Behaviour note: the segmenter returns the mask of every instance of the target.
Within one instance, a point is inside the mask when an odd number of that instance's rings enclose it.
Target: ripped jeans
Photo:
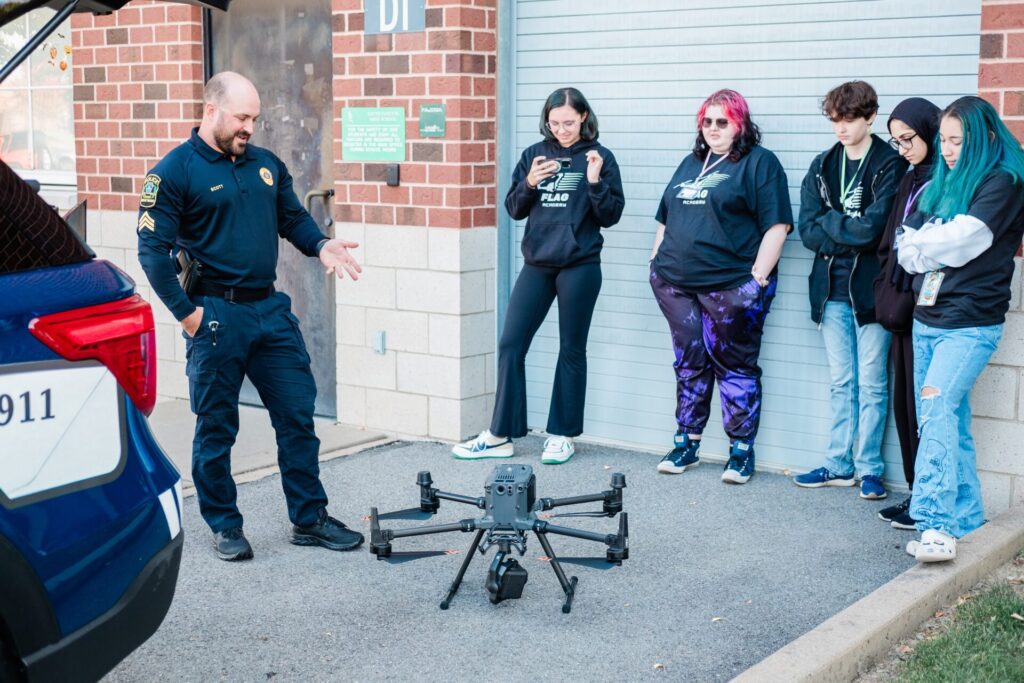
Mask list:
[[[956,329],[943,329],[929,326],[915,320],[913,324],[913,336],[915,387],[920,443],[916,457],[912,503],[909,511],[920,531],[932,529],[960,538],[983,524],[984,516],[980,485],[976,470],[974,441],[970,431],[971,413],[969,398],[972,387],[998,345],[1002,332],[1002,325]],[[927,386],[935,395],[922,398],[922,392]]]

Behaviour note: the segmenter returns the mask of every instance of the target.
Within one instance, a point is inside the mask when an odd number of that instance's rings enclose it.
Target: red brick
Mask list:
[[[359,223],[363,222],[363,208],[361,205],[347,204],[336,205],[335,214],[339,222],[348,222]]]
[[[418,54],[412,56],[412,73],[441,73],[443,66],[443,56],[439,54]]]
[[[151,156],[155,163],[159,158],[163,158],[181,143],[178,141],[160,141],[157,145],[157,153]]]
[[[412,204],[419,206],[442,206],[444,203],[444,189],[436,187],[412,187]]]
[[[473,34],[473,50],[477,52],[496,52],[496,34],[492,31],[475,31]]]
[[[473,210],[473,227],[491,227],[496,226],[496,210],[492,205],[491,207],[475,208]]]
[[[167,46],[162,44],[158,45],[143,45],[143,61],[146,63],[165,62],[167,58]]]
[[[405,205],[410,203],[410,188],[406,186],[391,187],[383,184],[379,189],[380,198],[379,201],[381,204],[394,206],[399,205]]]
[[[395,34],[395,50],[399,52],[411,52],[422,51],[426,49],[426,36],[424,32],[417,32],[413,33],[401,33]]]
[[[76,140],[97,137],[97,123],[92,121],[86,121],[81,117],[76,114],[74,125],[74,133]]]
[[[362,33],[365,25],[365,16],[361,13],[352,14],[348,15],[347,27],[350,32]]]
[[[444,149],[444,144],[437,142],[413,142],[411,145],[412,159],[413,161],[429,163],[443,162],[445,160]]]
[[[394,224],[394,212],[393,207],[387,206],[375,206],[364,206],[365,220],[366,223],[379,224]]]
[[[203,50],[202,45],[197,43],[183,43],[181,44],[169,45],[167,48],[167,57],[168,61],[201,61]]]
[[[1004,54],[1005,35],[1001,33],[980,34],[980,44],[979,55],[981,59],[995,59],[1002,58]]]
[[[115,95],[110,96],[110,100],[119,99],[122,101],[131,100],[141,100],[143,96],[143,88],[141,83],[123,83],[115,87]]]
[[[76,159],[76,171],[79,176],[83,175],[94,174],[98,172],[98,166],[96,158],[86,157],[80,157]]]
[[[379,58],[378,69],[378,73],[382,74],[405,74],[409,73],[409,55],[381,55]]]
[[[350,54],[354,53],[359,54],[362,50],[362,40],[360,35],[334,35],[332,38],[332,48],[334,54]]]
[[[1024,29],[1024,3],[1020,3],[1004,5],[994,5],[982,3],[981,12],[981,30],[1018,29]]]
[[[84,116],[87,119],[93,119],[95,120],[106,119],[108,115],[108,105],[100,103],[91,103],[85,105]]]
[[[1020,143],[1024,146],[1024,119],[1004,119],[1004,122]]]
[[[131,157],[133,154],[133,141],[129,140],[122,140],[119,139],[110,141],[110,155],[117,157]]]
[[[447,115],[449,119],[470,118],[483,118],[486,114],[486,103],[484,99],[480,98],[455,98],[447,100],[446,104],[447,108]]]
[[[433,227],[471,227],[472,223],[472,209],[431,208],[429,211],[429,225]]]
[[[133,26],[138,25],[141,21],[141,9],[133,7],[126,7],[116,12],[117,25],[122,26]],[[135,39],[134,31],[131,35],[131,39],[134,43]]]
[[[353,75],[370,74],[377,74],[377,58],[373,56],[348,57],[348,73]]]
[[[374,203],[378,201],[378,185],[358,184],[349,185],[350,201],[358,203]]]
[[[182,22],[198,21],[200,18],[200,12],[199,8],[189,6],[180,4],[169,4],[167,7],[167,21]]]
[[[372,34],[368,35],[364,34],[362,43],[363,53],[380,52],[392,51],[392,34]]]
[[[119,158],[104,157],[98,159],[98,172],[106,175],[121,174],[121,163]]]
[[[110,13],[106,15],[94,15],[93,20],[93,26],[99,28],[108,28],[116,25],[116,17]]]
[[[115,121],[97,121],[96,137],[108,139],[119,137],[120,131],[120,124]]]
[[[363,80],[363,94],[367,96],[385,96],[392,95],[394,91],[394,80],[390,78],[368,78]]]
[[[134,27],[130,29],[130,43],[138,45],[144,44],[152,42],[154,33],[153,27],[149,26],[144,26],[140,27]]]
[[[116,64],[118,61],[118,47],[98,47],[94,49],[94,56],[97,64]]]
[[[397,95],[421,96],[426,94],[426,80],[422,77],[411,77],[407,78],[395,78],[395,90]]]
[[[102,194],[99,197],[99,208],[103,210],[114,210],[119,211],[123,210],[123,204],[121,195]]]
[[[472,32],[463,30],[440,30],[440,31],[428,31],[428,48],[433,51],[451,51],[468,50],[472,49]]]
[[[353,78],[335,80],[333,91],[336,98],[341,98],[357,96],[361,94],[362,83],[359,79]]]
[[[484,29],[487,24],[486,11],[479,9],[475,9],[464,7],[458,8],[449,8],[445,10],[445,25],[449,27],[472,28]]]
[[[427,213],[426,209],[414,207],[401,206],[396,208],[396,224],[400,225],[421,226],[427,225]]]
[[[86,186],[89,191],[98,192],[110,192],[110,177],[105,175],[96,175],[87,177]]]
[[[145,122],[145,135],[149,138],[169,138],[169,125],[167,122],[155,121]]]
[[[136,63],[140,62],[143,58],[142,55],[143,51],[141,46],[130,46],[126,45],[118,48],[117,53],[117,62],[125,64]]]
[[[450,207],[470,207],[483,205],[484,201],[484,189],[477,187],[451,187],[445,189],[445,206]]]
[[[163,82],[173,82],[178,81],[181,77],[181,73],[179,65],[175,64],[157,64],[155,70],[155,80]]]
[[[449,161],[464,162],[478,162],[485,161],[487,157],[486,148],[485,144],[473,143],[455,143],[446,145],[446,157]]]
[[[428,93],[433,96],[469,94],[472,86],[470,78],[461,76],[433,76],[428,79]]]
[[[203,39],[203,32],[201,23],[195,22],[183,25],[179,27],[179,36],[181,41],[190,41],[201,44]]]
[[[154,141],[142,140],[137,140],[132,142],[132,148],[134,156],[141,157],[148,157],[152,158],[157,156],[157,146]]]
[[[471,181],[472,167],[467,165],[432,164],[428,168],[428,175],[429,183],[436,185],[448,185],[467,184]]]
[[[427,164],[403,163],[401,169],[401,180],[405,183],[425,183],[427,179]]]
[[[492,185],[496,180],[496,168],[492,165],[478,165],[473,167],[473,184],[484,185]]]
[[[335,175],[337,180],[355,181],[363,180],[363,169],[362,164],[356,163],[347,163],[343,162],[335,164]],[[340,158],[339,154],[336,158]]]
[[[113,83],[128,82],[130,79],[130,67],[121,65],[107,67],[107,81]]]
[[[444,26],[444,18],[443,9],[439,8],[429,8],[425,10],[425,28],[440,28]]]
[[[981,91],[977,94],[987,101],[999,112],[1002,110],[1002,100],[1001,91]]]
[[[105,35],[104,31],[96,29],[89,29],[79,32],[81,45],[86,46],[102,46],[105,42]]]
[[[142,23],[153,26],[161,25],[165,23],[165,13],[166,7],[162,5],[142,7]]]
[[[1003,95],[1003,105],[1000,111],[1001,115],[1006,116],[1024,116],[1024,91],[1006,91]]]
[[[1007,39],[1006,56],[1009,58],[1019,58],[1024,57],[1024,33],[1019,33],[1015,34],[1008,34]]]
[[[1024,62],[1016,63],[983,63],[979,65],[979,88],[1007,88],[1024,86]]]
[[[94,51],[92,48],[81,48],[75,47],[73,53],[73,70],[76,82],[78,82],[79,74],[82,70],[80,67],[86,67],[95,64]]]

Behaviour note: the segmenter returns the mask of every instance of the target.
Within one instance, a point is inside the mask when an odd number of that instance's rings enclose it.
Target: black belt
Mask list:
[[[275,291],[273,285],[260,288],[228,287],[209,281],[200,281],[196,294],[207,296],[214,296],[223,298],[231,303],[243,303],[261,301],[272,295]]]

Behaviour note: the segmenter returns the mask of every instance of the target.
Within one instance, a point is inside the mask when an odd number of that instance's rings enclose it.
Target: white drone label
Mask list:
[[[105,366],[94,364],[62,364],[54,366],[34,365],[24,371],[0,372],[0,491],[11,501],[112,473],[117,468],[122,458],[123,440],[117,381]]]

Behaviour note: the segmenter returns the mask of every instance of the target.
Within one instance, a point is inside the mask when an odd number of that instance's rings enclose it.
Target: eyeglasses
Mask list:
[[[545,126],[553,132],[561,129],[567,131],[571,131],[576,129],[580,125],[581,121],[572,121],[560,122],[548,121]]]
[[[713,119],[706,117],[702,119],[702,128],[711,128],[713,123],[717,129],[727,129],[730,122],[727,118],[721,118]]]
[[[916,132],[907,137],[897,138],[889,138],[888,143],[893,149],[898,151],[901,148],[905,150],[910,150],[913,146],[913,141],[917,136]]]

